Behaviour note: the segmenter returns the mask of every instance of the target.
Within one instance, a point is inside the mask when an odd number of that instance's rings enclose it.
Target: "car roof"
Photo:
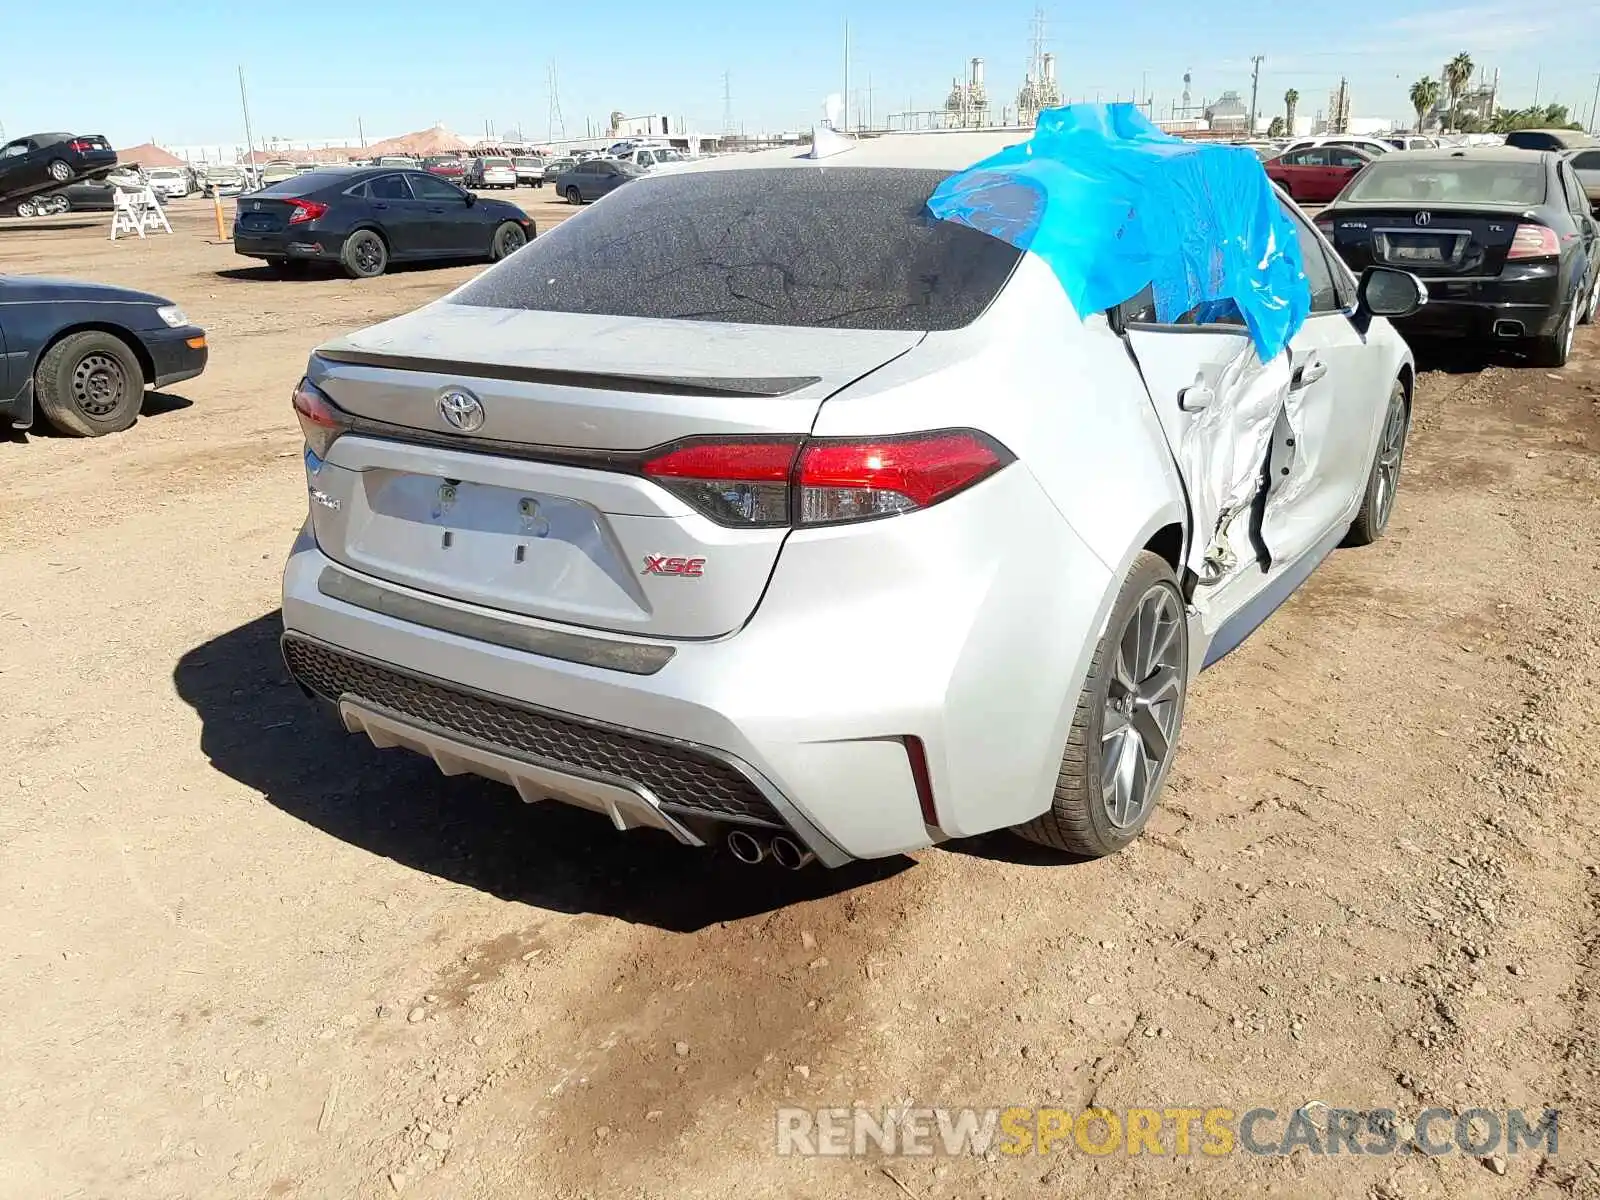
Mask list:
[[[802,168],[810,166],[961,170],[1009,146],[1026,141],[1033,131],[1020,129],[995,131],[962,131],[895,134],[857,140],[846,150],[815,159],[809,146],[788,147],[693,162],[677,174],[714,170],[732,170],[774,168]]]
[[[1503,146],[1492,146],[1470,147],[1440,147],[1401,151],[1397,150],[1383,156],[1382,162],[1418,163],[1433,162],[1440,163],[1455,159],[1467,159],[1474,161],[1521,163],[1556,157],[1554,152]]]

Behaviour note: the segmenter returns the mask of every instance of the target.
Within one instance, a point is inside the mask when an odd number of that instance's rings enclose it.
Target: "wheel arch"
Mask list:
[[[92,319],[69,324],[54,332],[39,347],[28,368],[28,375],[31,380],[36,373],[39,363],[50,350],[66,338],[83,332],[102,332],[115,337],[128,346],[138,362],[143,376],[143,386],[149,386],[156,379],[156,371],[152,356],[142,340],[132,330],[109,321]]]

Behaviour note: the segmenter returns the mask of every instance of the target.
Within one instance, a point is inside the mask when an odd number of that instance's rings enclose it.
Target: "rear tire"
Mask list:
[[[572,205],[579,205],[583,202],[578,187],[569,187],[565,193],[565,197],[568,203]]]
[[[1139,835],[1154,811],[1177,746],[1187,685],[1188,629],[1184,602],[1171,566],[1158,555],[1145,550],[1137,556],[1111,610],[1076,707],[1050,809],[1014,832],[1036,843],[1085,857],[1102,857],[1122,849]]]
[[[35,371],[35,401],[39,412],[57,431],[74,436],[93,437],[123,430],[134,424],[141,406],[145,382],[142,368],[131,347],[117,336],[101,331],[87,331],[62,338],[43,355]]]
[[[348,276],[357,279],[375,278],[382,275],[386,270],[388,258],[387,248],[380,236],[370,229],[361,229],[346,238],[341,254],[341,263]]]
[[[1569,359],[1579,318],[1580,301],[1574,296],[1557,333],[1534,339],[1529,355],[1535,365],[1550,368],[1564,367]]]
[[[66,161],[57,159],[52,161],[48,167],[48,173],[52,179],[62,182],[70,181],[73,176],[72,168]]]
[[[1341,545],[1345,547],[1368,546],[1382,536],[1391,515],[1399,483],[1408,429],[1405,387],[1398,379],[1393,387],[1378,445],[1369,474],[1360,509]]]
[[[16,207],[16,214],[19,218],[30,219],[38,215],[38,210],[36,202],[32,200],[23,200],[18,203]]]

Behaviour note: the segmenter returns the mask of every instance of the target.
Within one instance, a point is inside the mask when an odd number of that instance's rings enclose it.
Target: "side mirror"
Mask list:
[[[1423,281],[1409,272],[1380,266],[1366,268],[1361,278],[1358,293],[1358,303],[1361,310],[1373,316],[1395,318],[1411,316],[1428,302],[1428,291]]]
[[[470,208],[476,204],[478,198],[474,192],[467,190],[464,193],[466,207]]]

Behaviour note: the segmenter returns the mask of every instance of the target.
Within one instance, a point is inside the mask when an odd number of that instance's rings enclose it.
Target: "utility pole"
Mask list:
[[[735,129],[735,125],[731,94],[731,74],[725,71],[723,77],[724,88],[723,107],[723,133],[731,135]]]
[[[868,84],[866,89],[867,97],[867,104],[866,123],[865,127],[869,130],[874,128],[873,109],[873,91],[872,78],[869,71]]]
[[[238,71],[241,99],[246,136],[246,154],[245,165],[248,165],[254,152],[253,138],[243,71],[240,64]]]
[[[1249,135],[1253,137],[1256,133],[1257,121],[1257,105],[1260,67],[1264,57],[1256,54],[1251,60],[1253,64],[1252,81],[1252,94],[1248,124]]]
[[[566,139],[566,131],[559,101],[557,64],[554,59],[548,63],[547,75],[549,94],[547,140],[554,142],[556,138],[556,130],[560,129],[561,139]]]
[[[1532,106],[1537,107],[1539,98],[1540,86],[1542,79],[1542,65],[1536,69],[1536,79],[1533,91]]]
[[[362,120],[358,115],[358,139],[362,149],[365,149],[367,144],[365,138]]]
[[[849,82],[850,70],[849,25],[846,20],[844,32],[844,83],[843,102],[845,128],[843,132],[848,133],[850,126],[850,86]]]
[[[1591,111],[1588,125],[1591,133],[1596,129],[1596,115],[1597,107],[1600,107],[1600,75],[1597,75],[1595,92],[1591,104]]]

